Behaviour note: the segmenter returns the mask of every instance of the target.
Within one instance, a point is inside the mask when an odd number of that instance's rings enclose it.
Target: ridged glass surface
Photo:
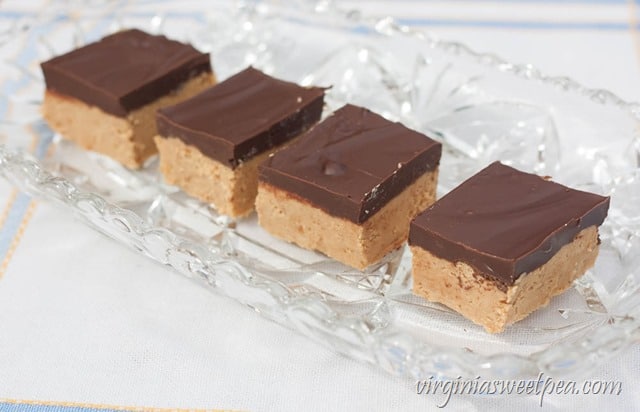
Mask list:
[[[377,364],[388,371],[421,379],[429,375],[498,377],[535,376],[540,370],[556,376],[585,372],[640,338],[640,105],[624,102],[609,91],[589,89],[566,77],[548,77],[529,65],[514,65],[491,54],[478,54],[462,44],[437,40],[428,34],[396,25],[392,19],[369,20],[357,12],[337,10],[327,1],[291,1],[286,8],[273,2],[243,3],[141,1],[134,3],[93,1],[91,8],[74,6],[74,2],[59,4],[15,20],[0,35],[0,173],[22,190],[72,210],[88,224],[157,261],[255,309],[260,315],[284,324],[349,356]],[[524,170],[552,176],[556,181],[580,189],[613,196],[610,213],[600,232],[602,242],[598,262],[574,287],[534,314],[498,335],[491,335],[447,308],[411,295],[410,258],[406,246],[366,272],[355,271],[319,254],[276,240],[258,227],[255,215],[237,222],[217,214],[212,208],[163,183],[154,158],[141,171],[132,172],[103,156],[83,150],[53,134],[38,113],[45,88],[38,63],[122,28],[137,27],[193,43],[198,48],[211,53],[214,69],[221,80],[251,64],[282,79],[329,87],[325,115],[347,102],[360,104],[436,138],[444,144],[438,191],[439,197],[495,159]]]

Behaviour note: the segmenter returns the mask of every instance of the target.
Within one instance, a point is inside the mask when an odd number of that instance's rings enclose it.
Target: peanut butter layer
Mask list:
[[[219,213],[234,217],[242,217],[253,211],[258,188],[258,180],[257,167],[272,152],[280,148],[274,148],[257,156],[233,169],[202,154],[197,147],[185,144],[181,139],[170,137],[164,137],[156,136],[155,141],[159,151],[160,169],[167,183],[178,186],[186,193],[214,206]]]
[[[276,237],[292,242],[304,248],[319,251],[349,266],[362,269],[381,260],[385,255],[401,246],[407,238],[410,219],[434,201],[437,178],[437,170],[423,174],[390,201],[368,220],[360,224],[341,217],[336,217],[297,195],[264,182],[260,182],[256,202],[256,207],[260,225]]]
[[[155,119],[155,113],[158,108],[177,103],[194,95],[215,83],[215,79],[212,73],[205,72],[186,81],[178,88],[146,105],[130,111],[126,116],[122,117],[105,112],[99,107],[90,105],[78,99],[49,90],[46,90],[42,110],[43,116],[48,123],[50,127],[67,139],[74,141],[85,149],[94,151],[107,155],[130,168],[139,168],[146,159],[157,152],[153,139],[157,133]]]
[[[598,252],[598,234],[597,227],[591,226],[580,231],[573,240],[560,248],[548,261],[531,272],[523,274],[512,284],[505,288],[501,282],[492,279],[463,261],[452,261],[439,257],[417,245],[411,246],[413,261],[413,292],[431,301],[441,303],[460,313],[468,319],[482,326],[490,333],[500,333],[506,326],[524,318],[535,310],[548,304],[552,297],[560,294],[571,286],[572,282],[594,265]]]

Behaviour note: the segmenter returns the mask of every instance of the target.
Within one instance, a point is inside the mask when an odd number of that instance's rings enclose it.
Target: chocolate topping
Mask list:
[[[472,266],[484,276],[508,286],[513,285],[518,277],[541,266],[551,259],[561,247],[571,242],[579,231],[592,226],[600,226],[606,217],[610,198],[568,188],[533,174],[524,173],[496,161],[464,182],[417,217],[411,224],[409,239],[409,244],[421,247],[439,257],[451,261],[462,261]]]
[[[333,215],[358,223],[365,221],[424,173],[438,168],[441,152],[441,144],[398,123],[393,123],[366,109],[347,104],[312,129],[293,145],[277,153],[259,167],[260,180],[294,194]]]
[[[204,72],[212,72],[208,54],[202,53],[191,46],[159,36],[154,36],[133,28],[105,37],[101,40],[52,59],[41,64],[48,90],[76,98],[88,104],[96,106],[109,113],[119,116],[124,116],[130,111],[145,105],[163,96],[176,89],[185,81]]]
[[[233,168],[256,155],[290,140],[305,131],[320,119],[323,105],[324,89],[315,87],[307,88],[271,77],[250,67],[192,98],[177,105],[159,110],[157,116],[158,132],[165,137],[176,137],[197,148],[205,155]]]

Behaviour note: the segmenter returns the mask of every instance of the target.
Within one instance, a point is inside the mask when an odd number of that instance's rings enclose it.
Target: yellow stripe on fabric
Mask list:
[[[0,266],[0,280],[2,279],[8,267],[14,253],[17,248],[24,233],[33,215],[37,205],[37,202],[32,200],[29,205],[23,217],[19,227],[14,237]]]
[[[0,227],[1,229],[4,225],[14,204],[17,197],[18,191],[15,189],[13,189],[9,197],[8,196],[8,201],[1,215],[0,216]]]

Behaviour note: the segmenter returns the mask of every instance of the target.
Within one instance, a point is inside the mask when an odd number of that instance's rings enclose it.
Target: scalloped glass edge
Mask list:
[[[204,246],[177,235],[166,229],[152,226],[133,212],[110,203],[100,196],[82,191],[66,179],[54,176],[43,168],[30,154],[0,145],[0,173],[22,191],[42,199],[60,204],[72,210],[88,224],[103,233],[174,269],[188,277],[198,279],[217,291],[253,308],[263,316],[290,327],[348,356],[381,366],[389,372],[418,379],[431,375],[453,377],[457,376],[510,377],[531,377],[543,372],[557,376],[583,374],[640,339],[639,309],[612,322],[599,325],[589,336],[579,340],[566,340],[528,356],[509,354],[482,355],[460,348],[425,344],[409,334],[392,328],[379,328],[381,320],[375,315],[388,311],[383,300],[365,316],[347,316],[333,309],[322,294],[303,288],[293,289],[256,271],[251,271],[225,254],[224,250]],[[357,12],[325,7],[317,13],[340,14],[345,24],[361,26],[385,36],[412,36],[432,47],[457,55],[465,55],[488,67],[529,80],[542,82],[602,104],[625,111],[640,123],[640,104],[623,100],[610,91],[588,88],[568,77],[545,75],[531,65],[512,64],[493,54],[476,52],[461,43],[438,40],[425,32],[396,24],[392,18],[368,19]],[[639,131],[634,140],[640,141]]]

